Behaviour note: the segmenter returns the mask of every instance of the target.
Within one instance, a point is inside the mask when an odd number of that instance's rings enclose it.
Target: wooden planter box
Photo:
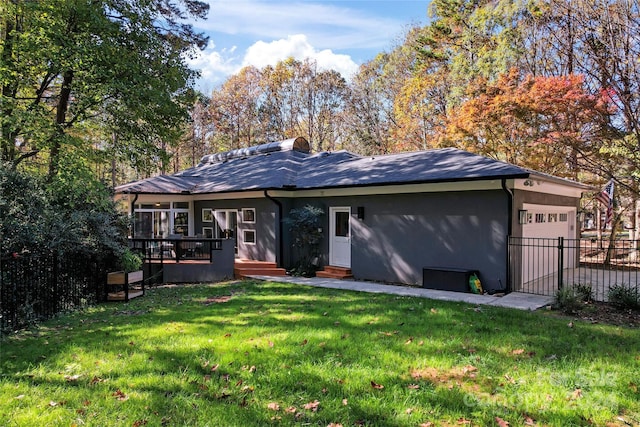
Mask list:
[[[129,299],[144,295],[143,270],[139,270],[137,271],[129,272],[128,275],[122,271],[107,273],[107,284],[116,287],[120,287],[121,290],[115,290],[107,293],[107,301],[128,301]],[[131,289],[129,285],[140,283],[141,285],[141,289]]]
[[[114,285],[125,285],[125,272],[121,271],[116,272],[108,273],[107,284]],[[143,280],[143,270],[136,270],[138,271],[129,272],[128,277],[128,284],[131,284],[139,282]]]

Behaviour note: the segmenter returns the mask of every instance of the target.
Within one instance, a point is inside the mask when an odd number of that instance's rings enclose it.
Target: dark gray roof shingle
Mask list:
[[[311,155],[307,153],[294,150],[277,151],[233,158],[223,161],[202,164],[170,176],[164,175],[116,187],[117,193],[176,194],[183,193],[202,194],[281,189],[314,189],[419,183],[430,183],[519,178],[524,178],[537,173],[517,166],[452,148],[378,156],[361,156],[344,151]]]

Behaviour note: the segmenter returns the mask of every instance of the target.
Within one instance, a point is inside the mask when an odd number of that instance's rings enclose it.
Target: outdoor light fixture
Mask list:
[[[528,210],[518,210],[519,218],[519,224],[526,224],[528,221]]]

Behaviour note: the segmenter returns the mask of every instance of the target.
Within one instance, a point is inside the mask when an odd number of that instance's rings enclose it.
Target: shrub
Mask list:
[[[564,312],[571,313],[577,311],[583,307],[586,302],[591,302],[593,299],[593,295],[592,286],[589,284],[575,284],[571,286],[564,286],[556,292],[555,299],[555,305]]]
[[[319,256],[319,245],[322,239],[321,224],[320,220],[325,211],[320,208],[309,205],[303,207],[298,209],[292,209],[289,214],[289,217],[285,218],[283,222],[288,225],[293,237],[292,246],[298,250],[299,257],[297,265],[292,271],[293,275],[314,276],[317,268],[317,259]]]
[[[122,270],[126,272],[130,272],[135,271],[140,269],[143,263],[142,258],[136,253],[127,248],[120,254],[119,263]]]
[[[623,285],[613,285],[608,292],[608,301],[613,304],[622,308],[640,309],[640,294],[637,285],[635,287]]]

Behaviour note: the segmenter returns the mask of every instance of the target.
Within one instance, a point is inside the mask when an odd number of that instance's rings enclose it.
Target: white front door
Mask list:
[[[350,268],[351,266],[351,242],[350,229],[351,207],[330,207],[330,229],[329,252],[329,265]]]

